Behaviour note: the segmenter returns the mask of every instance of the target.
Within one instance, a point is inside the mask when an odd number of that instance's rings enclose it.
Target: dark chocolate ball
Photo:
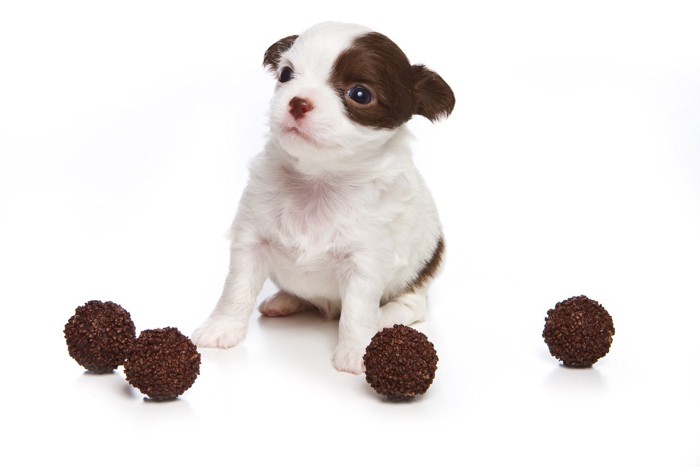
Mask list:
[[[594,363],[607,354],[610,348],[615,331],[611,315],[599,303],[584,296],[576,296],[556,304],[555,308],[548,311],[543,332],[543,337],[551,354],[566,366],[582,368],[591,367]]]
[[[127,360],[124,365],[125,374],[128,382],[153,400],[170,400],[176,398],[192,386],[199,374],[201,357],[195,346],[188,337],[180,333],[178,329],[170,327],[160,329],[146,330],[141,333],[130,350]]]
[[[125,361],[129,349],[136,337],[135,326],[128,312],[118,304],[109,301],[104,302],[96,301],[88,301],[85,305],[77,307],[73,316],[69,319],[64,328],[64,334],[70,356],[89,371],[97,373],[108,373],[115,369]]]
[[[433,345],[423,333],[404,325],[396,325],[384,329],[375,335],[366,349],[364,360],[366,380],[376,392],[387,397],[393,401],[406,401],[426,392],[433,381],[437,367],[438,357]]]

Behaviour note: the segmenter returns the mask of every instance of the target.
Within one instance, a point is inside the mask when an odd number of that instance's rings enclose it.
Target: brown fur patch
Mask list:
[[[360,124],[381,128],[395,128],[409,120],[413,114],[413,106],[411,66],[407,58],[397,45],[380,33],[369,33],[356,39],[336,60],[331,77],[331,83],[336,87],[344,102],[350,118]],[[348,89],[359,85],[366,87],[375,98],[369,105],[359,105],[347,96]]]
[[[445,248],[444,239],[441,237],[438,241],[431,258],[426,262],[424,266],[413,281],[407,288],[408,292],[414,291],[426,284],[435,277],[442,263],[442,260]]]
[[[299,35],[293,35],[280,39],[269,47],[264,54],[263,65],[271,71],[275,71],[277,68],[282,54],[292,47],[298,36]]]
[[[449,115],[454,107],[455,100],[451,89],[439,75],[422,65],[412,66],[406,56],[394,42],[380,33],[372,32],[359,37],[338,57],[334,65],[330,80],[343,100],[347,113],[352,120],[362,125],[380,128],[395,128],[406,122],[415,114],[422,115],[432,120]],[[371,103],[365,105],[359,104],[348,97],[348,91],[357,85],[367,88],[374,97]]]

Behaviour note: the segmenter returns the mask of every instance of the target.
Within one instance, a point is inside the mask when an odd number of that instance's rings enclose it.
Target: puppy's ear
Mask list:
[[[432,121],[449,116],[455,105],[455,97],[449,85],[436,73],[423,65],[412,65],[413,81],[413,89],[415,98],[416,106],[415,114],[421,115]]]
[[[291,35],[293,36],[288,36],[279,40],[270,46],[265,52],[263,62],[263,66],[267,67],[271,71],[275,71],[279,63],[282,54],[292,47],[298,36],[299,35]]]

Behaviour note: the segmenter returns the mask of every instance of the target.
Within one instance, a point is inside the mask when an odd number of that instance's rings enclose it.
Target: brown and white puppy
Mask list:
[[[333,359],[336,369],[360,374],[363,370],[362,356],[370,339],[379,329],[399,323],[408,325],[424,318],[428,285],[439,270],[444,248],[440,222],[432,196],[413,163],[409,145],[410,134],[403,124],[418,114],[433,121],[450,114],[456,101],[450,88],[440,76],[422,65],[412,65],[397,45],[385,36],[358,25],[322,22],[298,36],[285,37],[271,46],[264,55],[264,64],[279,78],[270,109],[270,137],[263,151],[252,163],[248,185],[242,196],[232,228],[231,261],[222,296],[210,317],[193,334],[194,343],[203,347],[233,347],[245,337],[249,318],[265,279],[270,278],[280,290],[260,305],[260,311],[267,316],[280,316],[314,308],[329,317],[339,317],[339,340]]]

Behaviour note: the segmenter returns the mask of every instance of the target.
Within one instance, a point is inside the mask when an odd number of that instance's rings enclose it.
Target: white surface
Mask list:
[[[675,2],[466,2],[462,11],[438,1],[390,7],[376,2],[322,2],[312,7],[301,1],[235,6],[227,3],[123,2],[17,2],[0,6],[0,308],[3,314],[3,457],[18,465],[44,465],[58,461],[79,465],[271,465],[290,462],[308,465],[504,465],[700,466],[700,142],[700,32],[697,7]],[[266,106],[275,83],[260,67],[264,50],[275,40],[326,19],[362,22],[391,36],[413,60],[434,67],[455,90],[458,105],[451,119],[436,125],[414,119],[416,159],[435,194],[444,223],[448,246],[447,267],[432,289],[430,318],[418,327],[435,343],[440,359],[436,381],[426,396],[410,404],[390,404],[376,397],[363,378],[335,372],[330,363],[338,325],[307,314],[283,319],[253,318],[246,343],[229,351],[204,351],[201,375],[193,387],[174,403],[148,403],[125,383],[121,370],[106,376],[87,375],[67,355],[61,330],[75,307],[91,299],[114,300],[130,310],[139,330],[174,325],[188,334],[206,317],[218,297],[227,266],[226,230],[246,179],[246,163],[263,145]],[[600,301],[614,317],[617,331],[611,352],[591,370],[567,370],[550,357],[541,336],[545,313],[557,302],[580,293]]]

